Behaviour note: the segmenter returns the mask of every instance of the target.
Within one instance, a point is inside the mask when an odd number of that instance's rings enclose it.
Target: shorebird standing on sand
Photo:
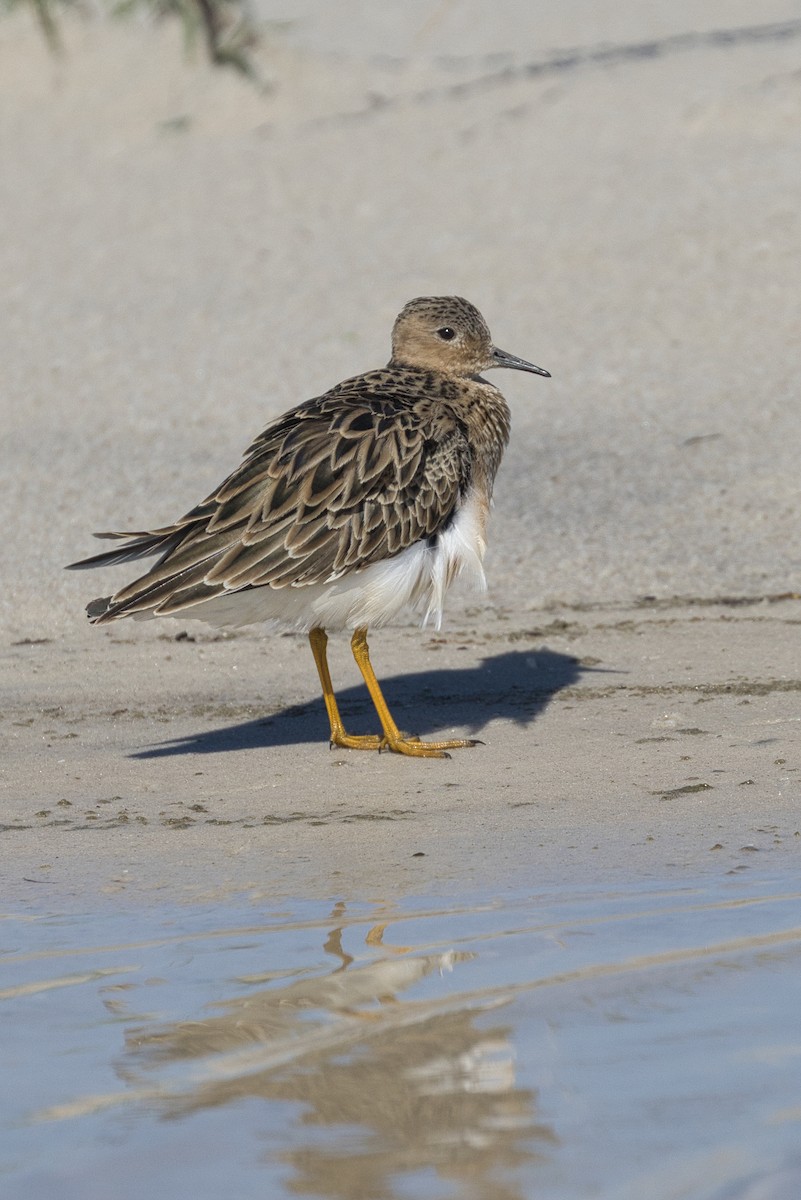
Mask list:
[[[408,605],[439,624],[446,589],[463,570],[484,586],[485,531],[494,481],[509,434],[510,411],[499,390],[480,376],[482,371],[502,367],[548,376],[549,372],[494,347],[485,320],[474,306],[460,297],[424,297],[410,301],[397,317],[392,334],[392,357],[386,367],[347,380],[274,421],[250,446],[241,465],[205,500],[174,524],[143,533],[97,533],[100,538],[128,539],[123,546],[70,565],[75,568],[104,566],[159,554],[154,568],[110,597],[95,600],[86,607],[90,620],[97,625],[124,617],[193,616],[224,627],[272,620],[308,634],[330,723],[330,745],[359,749],[386,749],[416,757],[448,757],[447,750],[478,744],[472,739],[429,741],[402,734],[391,716],[369,659],[367,628],[387,623]],[[353,629],[351,648],[379,717],[384,735],[350,735],[344,730],[328,667],[326,629]]]

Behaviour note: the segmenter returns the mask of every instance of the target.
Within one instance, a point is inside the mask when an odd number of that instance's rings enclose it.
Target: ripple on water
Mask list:
[[[798,1018],[801,977],[801,894],[775,880],[758,884],[729,879],[718,885],[520,894],[389,904],[296,902],[277,911],[235,905],[73,916],[5,914],[0,958],[4,1087],[0,1093],[0,1187],[7,1200],[127,1200],[144,1195],[256,1198],[307,1195],[346,1200],[604,1198],[611,1200],[796,1200],[801,1193],[801,1036]]]

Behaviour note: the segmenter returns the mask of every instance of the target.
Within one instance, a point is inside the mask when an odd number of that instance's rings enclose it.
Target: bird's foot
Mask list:
[[[384,739],[375,734],[357,735],[347,734],[344,729],[338,730],[332,729],[329,741],[329,748],[339,747],[351,749],[372,750],[380,750]]]
[[[329,741],[329,748],[339,747],[350,749],[388,751],[414,757],[437,758],[450,758],[449,750],[484,744],[479,739],[456,739],[433,741],[423,741],[419,736],[398,732],[397,734],[380,736],[372,734],[354,735],[346,733],[344,729],[332,729]]]
[[[423,741],[419,736],[400,733],[396,736],[384,736],[379,747],[381,751],[387,750],[413,757],[440,758],[450,758],[449,750],[484,744],[478,739],[459,739],[432,741]]]

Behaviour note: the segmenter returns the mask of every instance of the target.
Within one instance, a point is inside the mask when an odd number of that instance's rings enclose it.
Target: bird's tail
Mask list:
[[[101,532],[94,535],[99,538],[121,540],[126,543],[114,549],[69,564],[66,569],[79,570],[109,566],[161,554],[162,559],[172,551],[184,532],[174,526],[149,532]],[[118,596],[107,596],[95,599],[86,606],[87,615],[92,623],[103,622],[127,615],[131,605],[118,602]]]

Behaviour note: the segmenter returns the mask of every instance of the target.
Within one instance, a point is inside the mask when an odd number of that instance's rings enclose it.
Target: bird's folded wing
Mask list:
[[[137,535],[130,554],[163,553],[152,570],[112,597],[105,619],[138,611],[177,612],[224,592],[258,586],[282,587],[331,582],[347,573],[395,555],[416,542],[433,537],[449,523],[470,479],[470,453],[466,432],[451,408],[420,395],[364,388],[369,377],[362,376],[349,394],[347,383],[303,405],[267,428],[252,444],[239,468],[208,498],[172,526]],[[109,552],[106,561],[122,560],[126,546]]]

